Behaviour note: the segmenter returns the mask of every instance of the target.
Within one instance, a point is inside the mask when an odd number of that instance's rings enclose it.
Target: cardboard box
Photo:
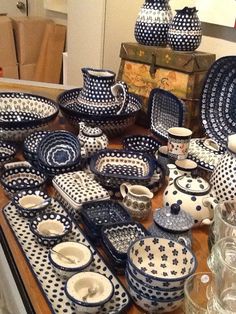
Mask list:
[[[19,64],[26,65],[33,64],[37,62],[44,35],[45,29],[48,24],[54,23],[52,20],[39,17],[13,17],[12,21],[15,37],[17,53],[18,60]]]
[[[19,78],[23,80],[30,80],[32,81],[34,77],[35,69],[36,65],[35,63],[33,64],[29,64],[21,65],[20,63],[19,68]]]
[[[17,62],[15,45],[13,32],[11,19],[5,16],[0,16],[0,66],[3,67],[16,66]]]
[[[184,126],[191,129],[195,136],[201,136],[203,133],[200,122],[200,105],[199,101],[204,80],[207,72],[215,60],[215,54],[196,51],[192,52],[178,52],[174,51],[169,48],[145,46],[137,43],[122,43],[120,53],[121,60],[118,79],[127,83],[130,92],[137,94],[143,99],[144,105],[138,118],[137,122],[145,127],[149,127],[147,113],[147,109],[148,100],[151,90],[158,87],[168,91],[172,93],[183,100],[186,105],[185,122]]]
[[[3,71],[3,75],[2,77],[6,78],[19,79],[18,68],[17,64],[12,66],[4,66],[2,67]]]

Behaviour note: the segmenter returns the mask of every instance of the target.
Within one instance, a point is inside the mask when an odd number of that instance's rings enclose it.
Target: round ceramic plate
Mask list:
[[[202,108],[201,111],[202,122],[208,136],[215,140],[220,145],[226,147],[227,145],[227,136],[236,132],[236,56],[228,56],[219,59],[214,63],[208,72],[204,86],[201,99]]]

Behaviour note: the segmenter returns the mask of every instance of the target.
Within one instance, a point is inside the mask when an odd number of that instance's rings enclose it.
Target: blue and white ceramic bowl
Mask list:
[[[169,289],[162,289],[155,287],[152,286],[147,283],[144,283],[138,280],[137,278],[127,266],[126,268],[125,275],[128,282],[137,290],[144,295],[148,297],[158,298],[158,299],[167,301],[174,298],[177,298],[184,295],[184,289],[183,287],[179,288]]]
[[[27,191],[22,191],[14,195],[12,199],[13,204],[15,205],[21,215],[26,218],[30,218],[34,217],[40,212],[48,207],[51,203],[51,199],[48,194],[42,191],[38,190],[29,190]]]
[[[65,288],[65,292],[68,298],[74,305],[78,313],[93,313],[100,314],[103,306],[106,303],[112,298],[114,292],[114,288],[112,282],[105,276],[99,273],[93,272],[82,272],[76,274],[69,278],[66,284]]]
[[[44,137],[50,133],[50,131],[35,131],[25,138],[23,145],[23,152],[26,159],[31,162],[32,161],[37,160],[37,152],[38,146],[40,142]]]
[[[4,141],[0,141],[0,167],[1,167],[7,162],[11,161],[14,157],[16,153],[16,149],[15,145],[12,144],[8,142]]]
[[[128,289],[132,298],[135,303],[147,313],[151,314],[172,312],[179,308],[183,302],[184,298],[184,294],[175,298],[165,300],[154,297],[148,296],[147,295],[142,293],[138,290],[127,280],[128,285]]]
[[[62,242],[56,245],[50,250],[48,256],[50,262],[58,274],[64,277],[70,277],[76,273],[87,270],[89,266],[93,260],[93,255],[89,247],[82,243],[69,241],[65,241],[67,242]]]
[[[160,146],[160,142],[159,142],[153,137],[145,135],[132,135],[130,136],[126,136],[123,140],[123,148],[128,150],[144,152],[148,153],[154,156],[156,151],[157,151]]]
[[[78,128],[80,122],[84,122],[91,126],[95,126],[101,128],[107,136],[115,136],[122,133],[130,126],[134,124],[137,114],[141,108],[142,104],[141,99],[137,96],[133,94],[129,94],[129,102],[125,110],[119,114],[115,113],[111,113],[97,114],[94,109],[86,112],[81,107],[77,100],[82,89],[76,89],[68,90],[59,95],[57,101],[59,105],[60,110],[68,122]],[[89,106],[85,109],[89,110]]]
[[[183,287],[185,280],[196,270],[197,262],[195,255],[191,250],[177,242],[163,238],[153,237],[145,237],[147,238],[140,239],[132,243],[128,251],[128,266],[137,279],[152,286],[167,289]]]
[[[45,213],[41,215],[39,215],[32,219],[30,223],[30,229],[32,233],[36,236],[39,243],[43,245],[49,246],[53,246],[57,244],[62,241],[63,237],[71,231],[72,227],[72,223],[70,219],[66,216],[61,214],[50,212],[52,213]]]
[[[18,167],[6,169],[4,170],[0,179],[2,185],[4,189],[9,195],[17,193],[24,190],[26,191],[29,190],[35,190],[39,189],[46,183],[47,177],[41,172],[37,170],[32,167],[24,166],[20,166]]]
[[[44,97],[30,94],[26,93],[8,92],[2,92],[0,95],[0,127],[2,131],[0,134],[0,138],[5,140],[20,141],[24,139],[28,135],[34,131],[43,129],[47,127],[49,123],[53,121],[56,117],[59,111],[57,106],[54,101]]]

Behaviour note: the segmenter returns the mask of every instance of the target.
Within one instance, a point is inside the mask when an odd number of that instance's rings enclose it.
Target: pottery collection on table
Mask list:
[[[116,81],[116,74],[108,69],[82,68],[83,86],[65,91],[59,95],[56,102],[40,96],[23,93],[8,92],[0,93],[0,116],[1,138],[0,149],[1,185],[10,201],[3,209],[3,213],[40,285],[42,292],[55,312],[76,313],[127,313],[132,301],[143,311],[151,314],[173,312],[182,306],[185,298],[185,310],[190,313],[201,307],[189,292],[195,290],[199,278],[210,278],[211,294],[207,295],[205,282],[201,282],[205,295],[204,307],[231,311],[236,309],[235,286],[235,265],[231,265],[224,254],[235,250],[236,202],[236,121],[234,112],[236,95],[235,72],[236,57],[231,56],[217,60],[209,71],[202,90],[201,103],[202,108],[201,117],[206,133],[204,138],[194,138],[191,129],[185,127],[185,117],[186,103],[170,92],[157,88],[153,89],[147,102],[150,134],[133,134],[132,127],[142,105],[142,99],[129,91],[129,87],[124,81]],[[168,0],[146,0],[139,12],[134,29],[135,38],[140,45],[155,46],[166,46],[177,51],[194,51],[201,43],[201,24],[197,16],[197,9],[185,7],[173,17]],[[195,274],[198,262],[194,251],[195,245],[192,229],[204,227],[209,231],[209,243],[212,248],[208,263],[213,275]],[[51,124],[57,117],[59,111],[72,130],[50,128]],[[161,197],[161,205],[156,209],[153,200],[157,195]],[[23,156],[26,161],[13,161],[16,156]],[[117,274],[124,276],[125,285],[118,280]],[[41,264],[47,265],[47,273],[42,272]],[[116,135],[116,146],[110,145]],[[123,135],[128,130],[130,136]],[[212,286],[220,282],[225,284]]]

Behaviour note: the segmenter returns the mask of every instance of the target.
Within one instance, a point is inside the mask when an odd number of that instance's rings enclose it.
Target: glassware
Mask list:
[[[213,287],[214,283],[214,276],[212,273],[208,272],[198,272],[200,273],[195,273],[191,276],[185,281],[184,289],[185,297],[185,313],[188,314],[204,314],[208,313],[207,310],[208,303],[212,296]]]
[[[219,240],[212,248],[211,254],[208,259],[208,265],[209,267],[215,275],[214,297],[219,307],[223,309],[227,314],[227,311],[231,312],[236,313],[236,237],[226,237]]]

